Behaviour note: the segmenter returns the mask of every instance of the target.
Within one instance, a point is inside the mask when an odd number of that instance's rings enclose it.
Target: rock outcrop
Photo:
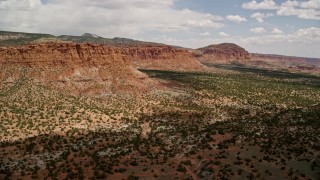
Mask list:
[[[235,44],[229,43],[224,43],[222,44],[212,45],[205,47],[197,49],[194,53],[194,55],[200,62],[207,63],[212,63],[227,64],[233,62],[244,62],[249,59],[250,59],[250,55],[248,51],[247,51],[243,48]]]

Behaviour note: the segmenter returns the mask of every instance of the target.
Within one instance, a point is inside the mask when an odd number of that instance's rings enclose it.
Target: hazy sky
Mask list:
[[[251,52],[271,53],[312,57],[320,57],[320,0],[302,0],[298,1],[288,0],[0,0],[0,30],[17,31],[41,33],[50,33],[56,35],[68,34],[75,35],[80,35],[87,32],[110,38],[115,37],[123,37],[149,41],[153,41],[193,48],[197,48],[211,44],[225,42],[231,42],[241,45]]]

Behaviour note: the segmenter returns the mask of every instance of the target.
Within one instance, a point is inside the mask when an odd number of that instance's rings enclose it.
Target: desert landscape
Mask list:
[[[216,179],[318,179],[320,175],[320,145],[319,140],[320,94],[319,59],[295,58],[291,61],[291,57],[252,54],[235,44],[225,44],[215,45],[195,50],[161,44],[127,40],[120,41],[85,35],[71,39],[56,37],[46,38],[50,35],[0,32],[1,41],[7,41],[11,38],[16,44],[2,44],[0,50],[1,78],[0,105],[1,130],[0,143],[0,179]],[[314,67],[307,69],[298,67],[292,70],[292,64]],[[285,62],[280,66],[275,63],[279,61],[292,62],[289,67]]]
[[[0,0],[0,180],[67,180],[71,179],[90,180],[156,180],[209,180],[213,179],[230,180],[246,179],[277,180],[320,180],[320,0],[230,0],[226,1],[196,0],[89,0],[70,1],[52,0]]]

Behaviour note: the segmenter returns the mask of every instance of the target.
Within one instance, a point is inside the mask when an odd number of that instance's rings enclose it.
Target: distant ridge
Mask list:
[[[318,58],[306,57],[290,56],[285,55],[269,54],[253,53],[251,53],[252,58],[253,57],[270,58],[278,58],[279,60],[284,59],[301,59],[299,60],[303,59],[303,60],[315,63],[319,63],[319,67],[320,65],[320,59]]]
[[[17,45],[22,45],[27,44],[31,42],[35,42],[41,39],[53,39],[57,38],[53,35],[47,34],[28,33],[20,32],[16,32],[0,31],[0,46]]]
[[[136,40],[125,38],[121,38],[117,37],[112,39],[99,36],[95,34],[88,33],[84,33],[84,34],[80,36],[72,35],[65,35],[55,36],[50,34],[28,33],[18,32],[0,31],[0,46],[7,46],[9,45],[14,46],[19,45],[23,45],[42,42],[68,42],[83,43],[87,43],[102,44],[112,46],[128,47],[135,46],[151,46],[149,45],[155,46],[153,45],[162,46],[167,46],[164,44],[151,42],[147,42]]]

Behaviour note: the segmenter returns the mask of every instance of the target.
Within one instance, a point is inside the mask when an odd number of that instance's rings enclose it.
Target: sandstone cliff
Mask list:
[[[74,94],[96,95],[107,94],[124,91],[144,92],[157,87],[157,83],[135,68],[169,70],[198,70],[202,69],[202,65],[194,59],[188,51],[175,49],[171,47],[165,46],[125,47],[113,47],[102,45],[98,45],[83,43],[44,43],[42,44],[36,44],[20,46],[0,47],[0,86],[11,85],[24,78],[40,84],[48,85],[54,88],[69,91]]]
[[[2,87],[14,84],[24,79],[28,79],[35,83],[46,85],[56,89],[68,91],[74,94],[97,95],[109,94],[116,92],[128,91],[141,92],[146,91],[154,86],[154,82],[145,75],[137,70],[131,65],[131,61],[117,49],[100,45],[67,43],[50,43],[46,44],[29,45],[18,47],[4,47],[0,48],[0,86]]]

